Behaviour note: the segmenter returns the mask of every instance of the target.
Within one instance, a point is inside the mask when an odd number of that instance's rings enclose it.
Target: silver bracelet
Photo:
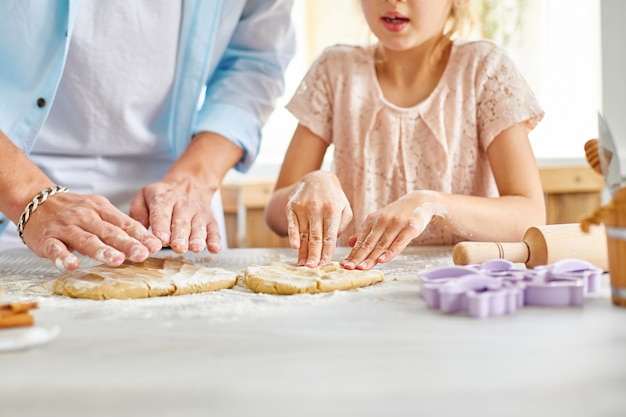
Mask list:
[[[39,205],[43,204],[48,198],[50,196],[52,196],[58,193],[64,193],[69,191],[67,187],[57,185],[43,190],[34,197],[28,204],[25,208],[20,217],[17,227],[18,234],[24,244],[25,244],[23,237],[23,230],[25,225],[29,219],[31,214],[35,212]]]

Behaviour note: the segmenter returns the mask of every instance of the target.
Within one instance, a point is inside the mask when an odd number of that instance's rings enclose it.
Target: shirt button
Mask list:
[[[2,225],[3,224],[5,220],[4,219],[0,219],[0,225]]]
[[[39,98],[37,101],[37,106],[41,108],[45,107],[46,103],[46,100],[43,98]]]

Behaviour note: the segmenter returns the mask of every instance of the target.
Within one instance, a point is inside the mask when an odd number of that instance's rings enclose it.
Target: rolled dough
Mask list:
[[[292,294],[330,292],[337,290],[346,290],[371,285],[384,280],[384,273],[376,270],[347,270],[340,266],[338,262],[333,262],[322,267],[311,268],[283,262],[272,262],[265,265],[255,265],[247,267],[244,271],[243,277],[247,286],[252,290],[259,293],[290,295]]]
[[[84,298],[96,300],[142,298],[171,295],[179,295],[219,290],[233,287],[237,281],[237,273],[219,268],[209,268],[187,262],[179,258],[148,258],[145,262],[139,263],[126,262],[118,267],[99,265],[84,269],[66,273],[53,280],[50,285],[53,293],[76,298]]]

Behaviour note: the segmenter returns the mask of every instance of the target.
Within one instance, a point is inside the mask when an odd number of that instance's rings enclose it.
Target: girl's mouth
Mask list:
[[[388,13],[381,18],[383,25],[388,31],[393,32],[399,32],[403,30],[409,23],[411,20],[397,13]]]

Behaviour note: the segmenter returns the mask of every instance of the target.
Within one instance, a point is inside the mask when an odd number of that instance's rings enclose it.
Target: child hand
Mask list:
[[[298,257],[298,265],[305,265],[311,267],[328,264],[333,256],[336,245],[337,238],[352,219],[353,213],[347,198],[336,176],[330,172],[316,171],[306,175],[299,183],[287,203],[288,234],[291,247],[299,250]]]
[[[434,215],[441,212],[441,208],[430,202],[424,200],[424,192],[417,192],[401,198],[380,210],[368,215],[361,231],[357,234],[350,237],[347,244],[354,247],[341,265],[347,269],[360,269],[365,270],[373,268],[377,263],[387,262],[400,253],[410,242],[421,234],[432,219]]]

